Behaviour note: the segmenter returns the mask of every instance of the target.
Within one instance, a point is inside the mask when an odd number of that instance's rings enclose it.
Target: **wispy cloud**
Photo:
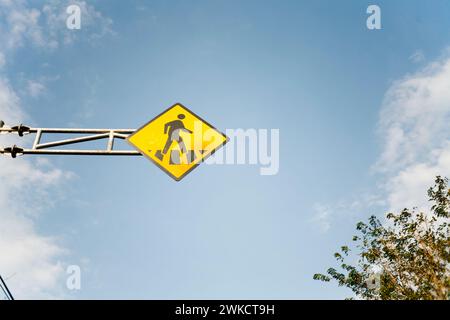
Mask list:
[[[64,296],[64,255],[67,251],[56,237],[44,235],[36,229],[37,221],[53,203],[50,194],[71,178],[73,174],[54,167],[51,162],[39,160],[34,161],[24,158],[13,159],[0,157],[0,273],[7,277],[13,275],[8,282],[16,298],[22,299],[31,298],[52,298]],[[37,49],[54,50],[63,45],[69,45],[83,35],[89,41],[97,39],[111,32],[112,20],[104,16],[85,1],[49,1],[41,8],[31,6],[36,3],[23,0],[0,0],[0,49],[0,69],[7,63],[16,50],[29,46],[31,50]],[[27,80],[23,89],[15,91],[9,82],[7,72],[0,75],[0,119],[9,124],[28,123],[31,119],[23,110],[20,99],[17,92],[26,93],[33,97],[37,97],[47,90],[45,83],[52,79],[42,76],[32,80]],[[84,32],[77,34],[65,27],[65,7],[72,3],[80,5],[84,21]],[[17,143],[17,137],[9,135],[0,136],[2,146]]]
[[[62,43],[65,45],[70,45],[76,40],[84,37],[88,41],[94,42],[99,39],[107,35],[113,35],[114,33],[112,26],[114,21],[110,18],[105,16],[85,1],[72,1],[68,2],[58,0],[54,0],[43,6],[42,11],[45,17],[45,22],[50,38],[55,39],[62,39]],[[66,29],[66,20],[68,16],[66,12],[66,7],[72,4],[75,4],[79,6],[81,10],[81,30],[77,31]],[[58,40],[58,45],[61,43]]]
[[[380,116],[379,133],[383,142],[383,151],[375,167],[376,170],[384,174],[386,192],[390,210],[398,210],[408,207],[428,208],[426,189],[433,184],[434,175],[450,175],[450,54],[447,53],[444,57],[431,63],[423,69],[396,82],[392,86],[387,92]]]
[[[55,239],[41,235],[36,231],[34,221],[45,208],[52,204],[47,192],[69,178],[71,174],[50,166],[45,169],[25,159],[12,159],[0,157],[0,250],[1,254],[0,265],[0,271],[4,276],[15,275],[9,282],[10,286],[17,298],[48,298],[57,296],[63,281],[58,280],[63,276],[62,262],[58,258],[64,250]],[[12,123],[20,123],[25,117],[20,106],[20,100],[6,80],[0,78],[0,118]],[[12,136],[1,136],[1,142],[6,145],[16,143],[16,138]]]
[[[27,89],[28,93],[31,97],[36,98],[40,96],[45,92],[46,88],[44,84],[38,81],[34,80],[28,80],[27,85]]]
[[[372,192],[368,192],[364,191],[353,195],[350,197],[342,199],[336,203],[316,203],[313,207],[313,212],[310,221],[320,229],[317,229],[324,233],[329,231],[337,220],[355,216],[363,212],[367,212],[384,207],[386,205],[386,201],[380,191]]]
[[[378,133],[382,143],[382,150],[380,156],[371,170],[375,173],[379,183],[376,187],[360,196],[355,200],[347,200],[334,204],[317,204],[313,210],[313,221],[324,231],[329,230],[334,220],[357,210],[361,211],[372,212],[374,208],[396,212],[405,208],[418,208],[427,212],[429,206],[426,191],[433,183],[436,175],[450,176],[450,52],[446,52],[443,57],[430,63],[424,68],[393,83],[386,93],[382,104],[379,118]]]
[[[317,203],[317,204],[314,205],[313,210],[314,211],[313,215],[311,219],[311,222],[319,227],[322,232],[328,232],[331,226],[331,215],[333,215],[333,213],[334,209],[327,205]]]
[[[2,69],[6,63],[6,59],[4,53],[0,52],[0,69]]]
[[[450,58],[445,58],[432,63],[422,70],[401,80],[394,83],[387,93],[382,108],[380,116],[379,133],[383,142],[383,152],[376,166],[377,171],[394,171],[419,161],[426,161],[430,156],[430,151],[443,147],[450,136],[450,89]]]
[[[114,21],[110,18],[105,16],[86,1],[68,1],[54,0],[48,1],[40,7],[31,5],[31,2],[24,0],[0,0],[0,30],[2,30],[2,34],[0,42],[0,46],[6,50],[10,50],[27,45],[49,50],[53,50],[62,45],[70,45],[76,40],[94,41],[108,34],[114,34],[112,27]],[[75,4],[79,6],[81,10],[81,19],[82,23],[81,30],[69,30],[66,26],[66,20],[68,16],[66,9],[70,4]]]
[[[41,15],[40,11],[34,8],[29,8],[24,0],[10,1],[12,0],[0,0],[0,17],[2,33],[2,47],[6,49],[13,49],[24,45],[24,43],[28,41],[34,44],[41,45],[45,44],[43,36],[42,28],[39,23],[39,19]]]
[[[11,87],[9,83],[6,79],[0,77],[0,118],[4,121],[8,123],[17,123],[26,116],[24,114],[19,106],[19,98],[16,94]]]
[[[409,57],[409,61],[410,60],[415,63],[419,63],[425,60],[425,56],[422,50],[417,50]]]

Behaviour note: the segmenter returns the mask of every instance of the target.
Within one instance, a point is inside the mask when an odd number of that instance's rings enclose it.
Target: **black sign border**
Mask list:
[[[170,107],[160,113],[145,124],[139,128],[133,133],[126,138],[126,140],[132,147],[136,149],[144,156],[152,162],[157,166],[164,172],[172,178],[177,182],[181,180],[192,171],[200,165],[204,161],[222,147],[229,141],[229,137],[228,137],[222,132],[213,126],[181,103],[177,102]],[[196,117],[210,127],[215,130],[222,135],[225,139],[225,141],[203,157],[201,161],[200,161],[178,178],[171,173],[162,166],[157,162],[146,154],[142,149],[132,143],[129,139],[133,137],[136,134],[142,129],[170,110],[178,106],[182,108]]]

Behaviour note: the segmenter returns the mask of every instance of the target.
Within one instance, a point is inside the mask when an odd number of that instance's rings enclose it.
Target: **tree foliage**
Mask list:
[[[432,203],[431,212],[426,213],[405,209],[397,214],[391,213],[387,214],[387,221],[382,224],[376,216],[371,216],[367,223],[361,222],[357,224],[358,235],[353,237],[357,256],[356,266],[347,263],[350,251],[349,246],[342,246],[340,252],[335,253],[335,257],[340,264],[340,271],[333,268],[328,269],[326,274],[315,274],[313,279],[328,282],[333,279],[341,286],[345,286],[351,289],[359,298],[368,299],[396,300],[413,299],[450,299],[450,191],[448,179],[437,176],[433,187],[428,190],[429,199]]]

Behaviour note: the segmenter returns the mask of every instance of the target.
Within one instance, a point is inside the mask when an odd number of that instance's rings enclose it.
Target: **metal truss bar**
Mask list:
[[[77,143],[91,141],[102,139],[108,137],[110,137],[110,133],[105,133],[103,134],[99,134],[88,136],[76,138],[57,141],[42,144],[38,144],[32,149],[43,149],[51,147],[60,146]]]
[[[109,150],[111,151],[105,150],[42,150],[24,149],[20,151],[19,150],[18,154],[29,155],[81,155],[104,156],[141,156],[142,154],[137,151],[129,150],[131,151],[115,150]],[[0,152],[1,154],[1,149]]]
[[[32,148],[23,148],[15,145],[11,147],[0,148],[0,154],[9,154],[14,158],[18,155],[79,155],[132,156],[141,156],[140,152],[133,150],[114,150],[114,142],[116,138],[121,139],[125,139],[131,134],[135,132],[135,129],[85,129],[63,128],[32,128],[22,125],[12,127],[4,126],[4,122],[0,122],[0,133],[18,134],[20,136],[27,134],[35,134],[35,137]],[[55,147],[75,144],[89,141],[100,140],[107,139],[106,144],[104,149],[95,150],[77,149],[48,149]],[[89,135],[78,137],[41,143],[41,139],[44,134],[50,135],[55,134],[64,134],[68,135],[77,134],[89,134]]]
[[[113,132],[111,130],[108,135],[108,140],[107,149],[108,151],[112,151],[113,149],[114,143],[114,139],[115,137]]]
[[[28,133],[37,133],[39,130],[43,133],[62,133],[85,134],[95,134],[108,133],[111,131],[121,134],[129,134],[133,133],[137,129],[83,129],[61,128],[28,128],[24,127],[27,128],[22,131]],[[17,127],[0,127],[0,133],[4,132],[5,133],[18,133]]]
[[[40,130],[39,129],[36,133],[35,139],[33,145],[32,149],[36,149],[38,145],[40,142],[42,135],[42,131]]]
[[[114,133],[114,137],[122,139],[125,139],[129,136],[127,135],[118,133]]]

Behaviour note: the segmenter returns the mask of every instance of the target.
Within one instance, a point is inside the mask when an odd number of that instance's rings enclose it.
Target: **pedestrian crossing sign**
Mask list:
[[[148,158],[171,177],[178,181],[183,178],[209,156],[225,144],[228,140],[227,136],[216,129],[211,125],[181,104],[177,103],[166,110],[137,130],[127,138],[127,141],[141,153]]]

